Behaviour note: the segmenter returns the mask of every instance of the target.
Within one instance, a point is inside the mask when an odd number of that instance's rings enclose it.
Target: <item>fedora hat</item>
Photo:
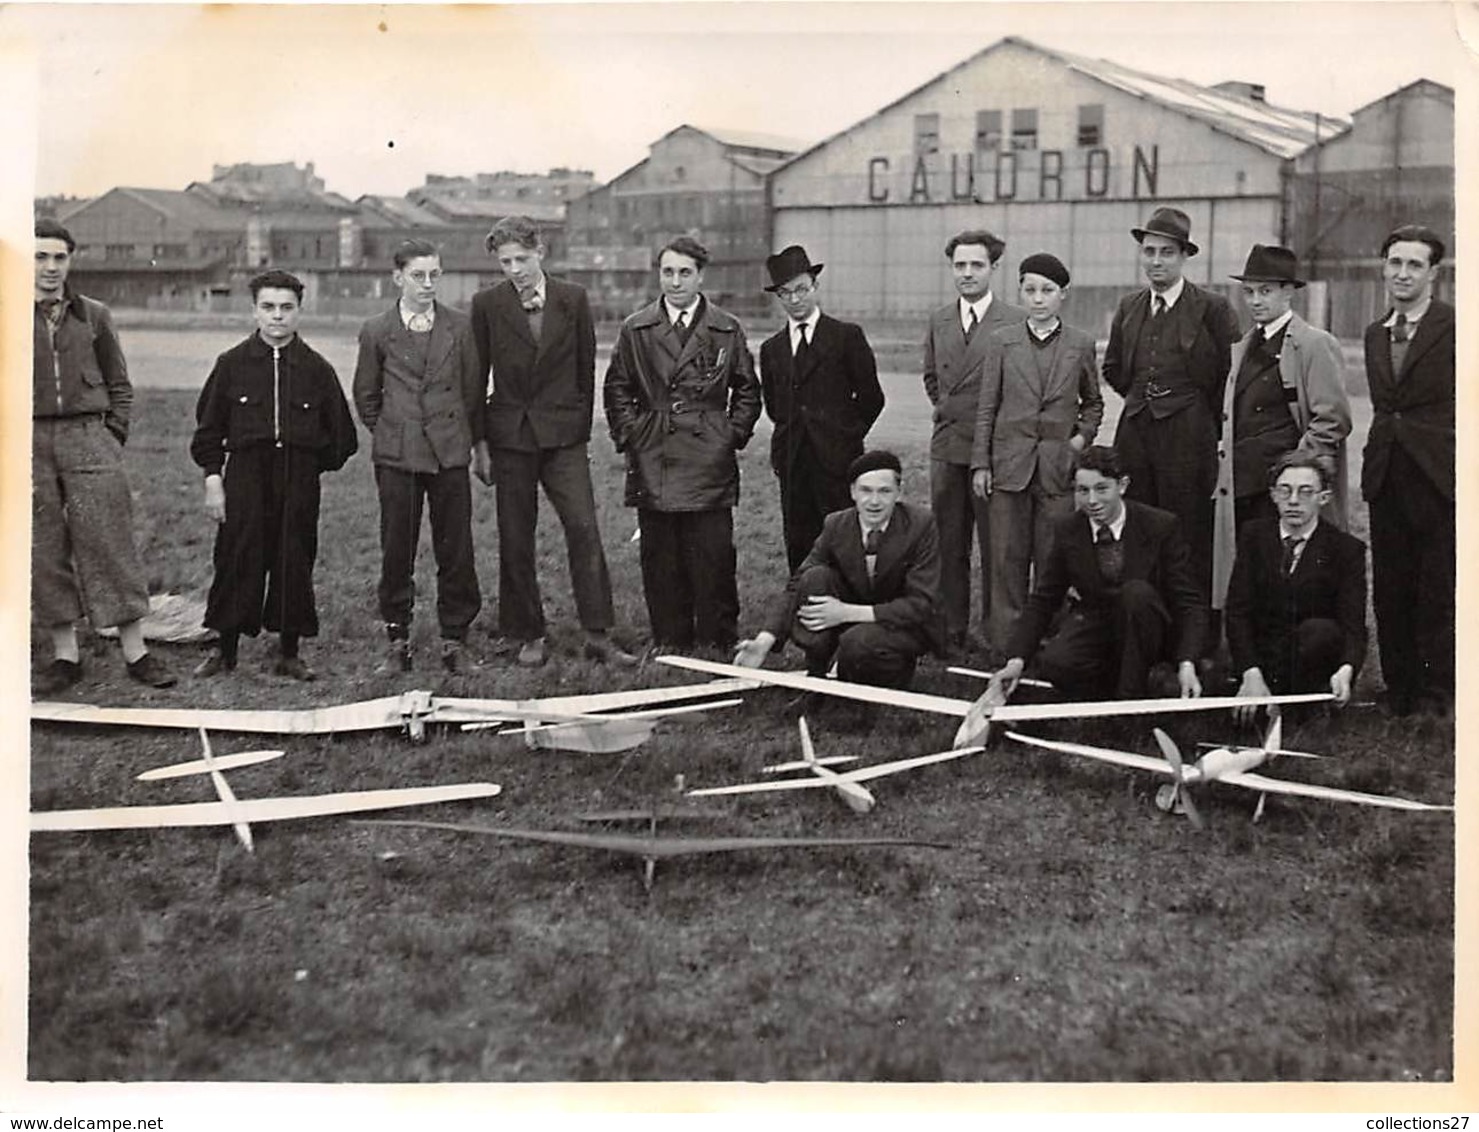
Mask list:
[[[1200,249],[1190,238],[1190,220],[1187,214],[1181,210],[1169,207],[1163,207],[1155,210],[1151,217],[1143,227],[1132,228],[1131,233],[1138,242],[1143,242],[1144,237],[1149,234],[1159,235],[1175,240],[1181,244],[1188,256],[1196,256]]]
[[[808,274],[814,279],[822,272],[824,264],[811,264],[806,250],[799,245],[792,245],[766,258],[765,267],[771,279],[771,285],[763,288],[765,291],[773,293],[792,279],[804,273]]]
[[[1297,257],[1291,249],[1285,247],[1254,244],[1250,251],[1242,274],[1234,274],[1229,277],[1244,282],[1281,282],[1293,284],[1297,288],[1303,288],[1307,283],[1299,278]]]

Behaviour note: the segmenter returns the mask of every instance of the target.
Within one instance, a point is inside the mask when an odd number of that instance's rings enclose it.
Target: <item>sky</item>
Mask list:
[[[35,63],[37,118],[46,124],[36,154],[35,193],[93,196],[117,185],[175,188],[210,177],[212,163],[313,161],[331,191],[402,195],[431,172],[540,171],[560,165],[591,169],[602,182],[645,157],[649,144],[679,124],[758,130],[814,143],[855,123],[1005,35],[1205,84],[1234,79],[1264,83],[1270,103],[1342,115],[1420,76],[1453,86],[1478,73],[1464,42],[1479,43],[1479,14],[1474,5],[1411,1],[1258,3],[750,3],[516,4],[494,8],[418,5],[293,7],[16,5],[0,9],[0,45],[20,50]]]

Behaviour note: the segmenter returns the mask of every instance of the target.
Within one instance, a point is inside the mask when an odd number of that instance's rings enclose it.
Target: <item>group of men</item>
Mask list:
[[[1005,244],[986,230],[962,231],[945,248],[959,298],[931,316],[924,344],[924,388],[934,407],[929,510],[901,502],[904,470],[896,455],[864,447],[885,400],[863,329],[821,312],[820,264],[792,245],[765,263],[787,324],[761,345],[758,377],[739,321],[703,295],[708,250],[686,235],[657,250],[658,298],[623,320],[602,388],[607,428],[626,465],[625,504],[636,509],[643,585],[654,649],[727,648],[752,666],[789,638],[805,651],[809,669],[872,683],[904,685],[924,652],[959,655],[970,643],[972,541],[980,548],[983,649],[1000,666],[994,688],[1004,696],[1030,663],[1067,691],[1142,696],[1156,662],[1171,661],[1181,694],[1196,695],[1224,620],[1234,667],[1247,694],[1321,686],[1345,699],[1365,651],[1365,548],[1345,532],[1345,438],[1352,428],[1338,342],[1292,313],[1298,262],[1288,249],[1255,245],[1239,280],[1254,327],[1242,337],[1228,300],[1184,279],[1185,261],[1198,253],[1185,213],[1164,207],[1133,232],[1149,286],[1126,297],[1114,315],[1101,374],[1125,400],[1113,448],[1094,445],[1103,412],[1093,338],[1061,322],[1069,269],[1046,252],[1023,259],[1016,307],[991,290]],[[496,490],[501,646],[523,666],[542,665],[548,653],[534,542],[541,486],[562,524],[586,657],[625,665],[638,659],[614,639],[611,584],[596,517],[588,454],[595,402],[595,331],[585,291],[543,272],[544,243],[531,220],[500,220],[485,241],[506,278],[476,295],[466,315],[437,300],[441,261],[433,244],[407,240],[395,254],[396,305],[362,326],[351,400],[372,441],[382,555],[376,607],[386,630],[385,675],[412,668],[413,569],[424,509],[431,516],[442,666],[464,670],[468,629],[482,607],[471,536],[471,475]],[[321,473],[344,466],[359,441],[334,369],[297,335],[303,286],[291,273],[268,270],[251,281],[256,332],[218,359],[200,394],[191,454],[205,475],[205,509],[220,524],[205,623],[220,639],[198,676],[234,669],[239,635],[278,632],[277,673],[312,680],[297,643],[318,630],[313,584]],[[54,693],[81,677],[74,624],[85,611],[95,628],[118,625],[130,675],[161,688],[175,679],[145,647],[138,620],[148,609],[120,457],[132,392],[107,309],[65,284],[76,242],[59,224],[37,221],[32,610],[55,650],[35,687]],[[1374,415],[1361,481],[1370,506],[1378,638],[1393,711],[1452,695],[1454,311],[1432,295],[1445,247],[1427,228],[1400,227],[1381,249],[1391,311],[1368,330],[1365,346]],[[771,452],[790,579],[753,637],[739,641],[734,510],[739,498],[738,460],[764,408],[774,423]]]

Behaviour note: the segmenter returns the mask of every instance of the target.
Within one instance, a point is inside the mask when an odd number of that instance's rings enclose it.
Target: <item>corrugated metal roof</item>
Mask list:
[[[692,128],[697,129],[729,147],[780,151],[788,155],[797,153],[806,147],[807,142],[795,138],[761,132],[740,130],[723,127],[717,128],[692,124]]]
[[[245,218],[239,214],[218,208],[208,201],[186,191],[149,188],[120,186],[68,213],[68,219],[104,202],[113,192],[130,197],[194,229],[239,230],[244,227]]]
[[[452,220],[479,219],[494,220],[509,216],[522,215],[536,221],[557,222],[563,220],[565,213],[565,202],[555,202],[520,200],[463,200],[428,196],[417,202],[423,207]]]
[[[727,158],[736,166],[763,177],[786,162],[789,158],[766,158],[730,153]]]
[[[378,219],[384,220],[387,226],[402,226],[436,228],[445,228],[448,222],[434,213],[405,198],[367,194],[356,201],[361,209],[361,217],[372,221]]]

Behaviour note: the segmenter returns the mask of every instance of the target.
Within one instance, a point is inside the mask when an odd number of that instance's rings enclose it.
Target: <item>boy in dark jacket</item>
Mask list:
[[[321,472],[340,469],[357,448],[357,435],[340,383],[332,366],[297,336],[303,284],[289,272],[274,270],[257,275],[250,283],[257,333],[219,357],[200,395],[190,455],[205,472],[205,507],[219,525],[214,552],[214,576],[203,624],[219,632],[219,649],[195,670],[202,678],[235,668],[239,634],[256,635],[262,627],[280,633],[280,653],[273,671],[298,680],[314,680],[314,674],[298,655],[299,637],[317,635],[318,625],[312,578],[316,551]]]

